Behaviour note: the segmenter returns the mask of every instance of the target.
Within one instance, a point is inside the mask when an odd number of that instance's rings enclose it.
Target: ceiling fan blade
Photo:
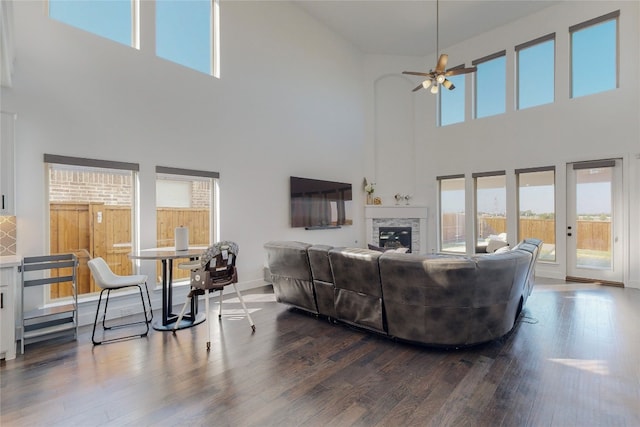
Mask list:
[[[441,54],[438,60],[438,62],[435,70],[437,74],[443,73],[445,71],[446,65],[448,61],[448,55],[446,54]]]
[[[442,84],[446,89],[451,90],[455,89],[455,85],[450,81],[451,80],[445,79]]]
[[[445,76],[450,77],[448,76],[453,76],[463,74],[465,74],[477,71],[477,67],[473,67],[469,68],[459,68],[450,70],[445,73]]]
[[[417,72],[409,71],[403,71],[402,74],[414,75],[419,76],[432,77],[432,73]]]
[[[418,91],[418,90],[423,88],[423,85],[421,84],[419,85],[411,91],[413,92]]]

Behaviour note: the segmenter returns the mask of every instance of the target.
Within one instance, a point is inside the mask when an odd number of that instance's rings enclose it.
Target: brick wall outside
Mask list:
[[[130,206],[132,199],[132,177],[128,174],[118,174],[76,170],[62,170],[50,169],[49,192],[51,202],[85,202],[102,203],[109,205]],[[192,181],[192,194],[191,207],[196,208],[208,207],[211,191],[209,181]]]

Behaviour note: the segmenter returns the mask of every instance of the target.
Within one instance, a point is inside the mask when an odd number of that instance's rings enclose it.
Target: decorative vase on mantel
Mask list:
[[[367,205],[371,205],[375,202],[373,202],[373,197],[372,193],[367,193],[366,198],[366,203]]]

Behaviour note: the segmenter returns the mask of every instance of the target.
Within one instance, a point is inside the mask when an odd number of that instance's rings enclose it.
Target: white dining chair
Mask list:
[[[103,343],[131,338],[139,336],[143,337],[147,335],[149,331],[149,324],[153,318],[150,296],[147,285],[147,275],[130,275],[124,276],[113,273],[109,266],[102,257],[96,257],[87,262],[96,284],[102,289],[99,296],[93,328],[92,341],[95,346]],[[137,287],[139,291],[145,320],[127,323],[118,323],[107,326],[106,319],[110,293],[113,290],[123,289],[129,287]],[[99,314],[103,295],[106,290],[107,294],[105,300],[104,311],[102,317],[102,325],[103,331],[145,323],[145,332],[111,338],[98,341],[95,337]],[[148,314],[142,289],[144,285],[150,310]]]

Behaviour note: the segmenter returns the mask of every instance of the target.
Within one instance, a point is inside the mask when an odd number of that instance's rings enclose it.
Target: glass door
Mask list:
[[[620,159],[584,162],[568,164],[567,171],[567,279],[586,279],[592,281],[601,281],[622,284],[623,280],[622,256],[623,236],[621,232],[622,198],[622,163]]]

